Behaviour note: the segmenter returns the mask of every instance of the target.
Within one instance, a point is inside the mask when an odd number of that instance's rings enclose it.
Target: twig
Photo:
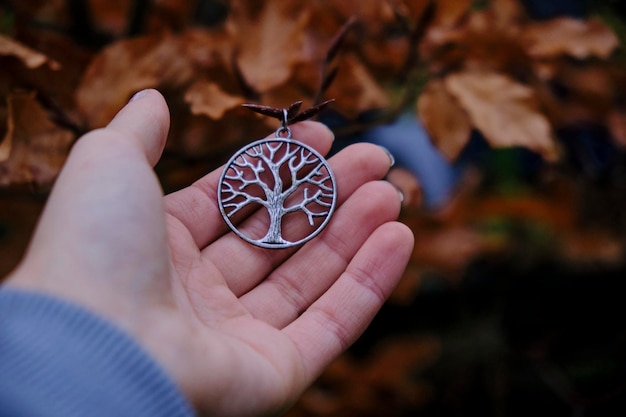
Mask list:
[[[337,55],[350,29],[354,26],[357,21],[356,17],[352,16],[341,27],[331,42],[322,65],[321,72],[321,79],[319,88],[313,100],[313,104],[316,105],[320,104],[321,100],[335,78],[338,71],[338,67],[331,68],[331,64]]]

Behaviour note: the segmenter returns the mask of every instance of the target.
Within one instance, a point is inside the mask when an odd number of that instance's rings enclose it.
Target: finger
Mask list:
[[[396,189],[387,182],[381,181],[367,183],[361,187],[341,206],[331,224],[318,238],[305,246],[282,264],[263,281],[240,298],[241,302],[254,317],[267,322],[275,327],[281,328],[295,319],[330,287],[337,278],[345,269],[359,249],[369,237],[380,225],[396,219],[400,210],[400,201]]]
[[[236,294],[240,295],[255,285],[296,250],[268,250],[251,245],[232,233],[225,235],[203,250],[202,255],[204,260],[213,264],[220,271],[230,288]],[[363,143],[350,146],[333,157],[328,161],[336,176],[338,193],[337,200],[339,206],[356,190],[365,183],[382,178],[390,168],[390,160],[386,152],[382,148],[371,144]],[[244,227],[253,227],[262,228],[268,218],[260,213],[258,217],[252,216]],[[302,221],[302,227],[309,227],[307,221]],[[329,221],[329,227],[335,222],[334,218]],[[312,241],[319,239],[321,235]],[[228,253],[227,257],[222,255]]]
[[[176,218],[188,229],[197,245],[202,248],[228,230],[227,226],[221,219],[221,213],[217,204],[217,187],[221,172],[221,168],[210,173],[189,187],[166,196],[165,203],[167,212]],[[334,139],[333,133],[324,125],[320,123],[307,121],[290,126],[293,138],[312,147],[324,155],[329,151]]]
[[[290,338],[300,353],[308,378],[312,380],[327,366],[330,361],[352,344],[372,320],[399,280],[405,268],[413,248],[413,235],[409,228],[399,222],[390,222],[377,229],[358,252],[346,270],[330,288],[298,318],[282,330]]]
[[[146,157],[150,165],[154,166],[160,158],[166,141],[170,123],[168,107],[162,95],[157,90],[150,89],[139,92],[133,96],[129,102],[114,118],[104,130],[119,132],[122,139],[126,139],[138,147]]]
[[[91,131],[80,138],[74,146],[56,182],[48,202],[45,216],[59,215],[63,218],[76,215],[82,208],[84,213],[93,213],[93,208],[88,204],[97,205],[99,201],[120,201],[127,202],[143,196],[142,204],[148,208],[161,209],[162,194],[153,171],[146,163],[137,163],[144,161],[156,162],[166,140],[169,123],[169,116],[167,106],[162,96],[155,90],[146,90],[137,94],[115,117],[107,127]],[[109,212],[113,212],[112,208],[124,209],[125,205],[107,206]]]
[[[52,190],[32,241],[28,255],[32,260],[31,265],[44,265],[46,280],[75,293],[100,292],[104,301],[104,289],[118,285],[139,288],[132,279],[144,276],[144,272],[150,268],[152,277],[169,271],[168,259],[159,254],[167,252],[161,189],[157,178],[148,162],[156,161],[166,138],[169,118],[166,104],[160,94],[152,89],[140,94],[123,108],[107,127],[89,132],[75,144]],[[67,274],[67,265],[74,265],[73,272],[86,276],[79,285],[70,282],[75,274]],[[142,280],[157,287],[158,280]],[[154,262],[139,263],[135,260],[144,258]]]

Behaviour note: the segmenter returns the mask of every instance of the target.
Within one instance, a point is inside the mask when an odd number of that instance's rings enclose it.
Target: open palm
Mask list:
[[[376,313],[400,277],[412,249],[412,234],[406,227],[394,221],[401,205],[395,189],[381,180],[389,168],[389,158],[381,148],[366,144],[353,145],[329,160],[338,182],[340,206],[324,232],[301,247],[284,250],[269,250],[250,245],[228,231],[216,203],[218,172],[212,172],[187,188],[164,197],[151,167],[159,160],[166,139],[169,122],[166,103],[156,91],[145,91],[127,105],[105,129],[94,131],[79,140],[53,190],[26,257],[11,278],[8,284],[45,291],[77,302],[105,316],[136,338],[166,369],[197,408],[212,415],[253,415],[278,412],[289,406],[326,365],[357,338]],[[319,123],[306,122],[293,126],[294,137],[325,154],[331,146],[332,134]],[[261,219],[251,215],[242,226],[246,228],[264,227]]]

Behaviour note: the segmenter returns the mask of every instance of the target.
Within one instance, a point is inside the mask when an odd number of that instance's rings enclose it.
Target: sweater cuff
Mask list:
[[[0,289],[0,416],[80,416],[189,417],[195,415],[191,407],[171,379],[133,339],[109,322],[85,309],[65,301],[37,293],[10,289]]]

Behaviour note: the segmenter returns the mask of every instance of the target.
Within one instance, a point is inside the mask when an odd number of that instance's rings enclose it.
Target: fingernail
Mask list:
[[[386,153],[390,160],[390,167],[393,167],[395,164],[395,159],[393,155],[388,149],[383,146],[377,145]]]
[[[335,134],[333,130],[328,126],[326,124],[322,123],[322,124],[330,133],[331,137],[331,141],[334,142],[335,138]]]
[[[146,95],[148,90],[144,89],[144,90],[139,91],[133,95],[129,101],[129,102],[133,102],[139,99],[140,99]]]
[[[399,196],[400,202],[401,204],[404,203],[404,199],[405,199],[403,192],[399,189],[396,189]]]

